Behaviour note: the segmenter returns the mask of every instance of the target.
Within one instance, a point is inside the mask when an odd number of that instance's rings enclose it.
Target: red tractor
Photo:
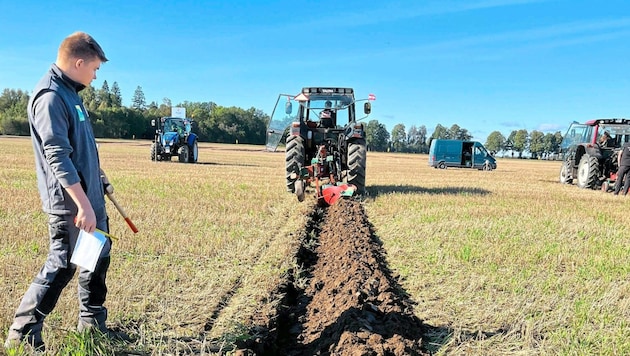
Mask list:
[[[618,167],[617,155],[623,144],[630,141],[630,120],[622,118],[612,118],[608,119],[598,119],[590,120],[583,124],[575,122],[571,124],[562,141],[560,151],[565,156],[560,172],[560,183],[571,184],[575,179],[578,187],[588,189],[601,189],[607,192],[616,180]]]
[[[317,198],[320,203],[330,205],[335,203],[339,198],[351,196],[356,193],[361,194],[365,193],[366,157],[367,153],[364,124],[357,121],[365,118],[371,111],[371,100],[376,99],[373,95],[361,100],[355,100],[353,88],[305,87],[299,95],[280,94],[267,131],[267,150],[275,150],[281,138],[286,132],[286,173],[287,191],[296,194],[299,201],[303,201],[306,187],[314,186]],[[364,101],[363,110],[366,116],[360,119],[356,117],[355,105],[356,101]],[[283,112],[275,110],[283,100],[285,104]],[[294,102],[299,103],[296,111],[293,107]]]

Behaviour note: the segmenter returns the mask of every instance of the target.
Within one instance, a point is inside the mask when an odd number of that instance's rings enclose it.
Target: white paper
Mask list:
[[[78,237],[70,262],[76,265],[89,270],[89,271],[93,272],[102,250],[106,242],[107,238],[101,233],[97,231],[91,233],[81,230]]]

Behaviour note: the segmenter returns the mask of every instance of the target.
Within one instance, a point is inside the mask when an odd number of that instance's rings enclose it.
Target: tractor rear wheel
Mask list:
[[[570,161],[564,161],[561,168],[560,173],[560,183],[565,184],[572,184],[573,179],[571,176],[571,165]]]
[[[197,140],[194,140],[194,142],[190,151],[189,157],[188,159],[188,163],[196,163],[198,159],[198,144]]]
[[[286,171],[287,191],[293,193],[295,192],[295,180],[291,179],[291,174],[294,173],[300,174],[299,169],[304,166],[305,154],[304,139],[300,136],[289,135],[286,140],[286,154],[285,163]]]
[[[178,154],[179,162],[183,163],[187,163],[189,161],[190,151],[188,147],[188,146],[185,145],[181,147],[180,146]]]
[[[588,188],[592,189],[596,187],[598,182],[598,178],[600,173],[599,163],[597,157],[592,156],[588,154],[584,154],[581,158],[578,169],[577,176],[577,183],[578,187],[586,189]]]
[[[367,154],[366,143],[364,139],[359,139],[348,143],[348,177],[347,182],[356,186],[356,192],[361,195],[365,193],[366,165],[366,158]]]

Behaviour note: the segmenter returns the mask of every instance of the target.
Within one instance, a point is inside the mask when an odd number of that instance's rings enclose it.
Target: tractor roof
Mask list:
[[[630,126],[630,119],[622,118],[597,118],[599,119],[594,119],[586,121],[585,124],[589,126],[594,126],[602,124],[629,124]]]
[[[326,87],[305,87],[302,89],[302,93],[308,96],[313,95],[318,95],[316,94],[323,95],[354,95],[354,92],[352,88],[348,88]]]
[[[299,95],[295,97],[295,100],[300,101],[311,101],[340,100],[344,105],[348,105],[354,102],[354,92],[352,88],[343,88],[321,87],[304,87]]]

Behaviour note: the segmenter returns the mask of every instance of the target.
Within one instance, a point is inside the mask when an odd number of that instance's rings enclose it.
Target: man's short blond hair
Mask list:
[[[61,44],[58,51],[58,56],[60,60],[68,61],[74,58],[79,59],[83,59],[87,61],[98,59],[102,62],[106,62],[108,61],[100,45],[95,41],[93,37],[86,33],[82,32],[75,32],[64,39]]]

